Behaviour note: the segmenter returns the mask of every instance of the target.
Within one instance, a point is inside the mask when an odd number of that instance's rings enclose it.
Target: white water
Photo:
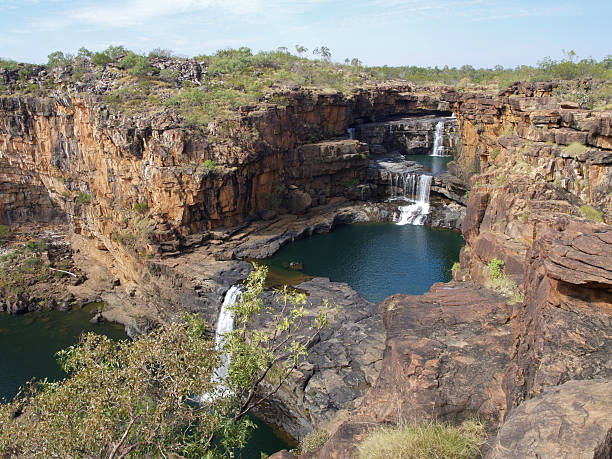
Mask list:
[[[435,129],[434,142],[432,152],[432,156],[445,156],[445,148],[443,144],[444,128],[444,121],[439,121],[436,125]]]
[[[417,175],[409,174],[410,177],[404,177],[404,196],[415,203],[398,207],[400,214],[396,224],[401,225],[411,224],[414,225],[423,225],[429,212],[429,198],[432,176],[428,175],[422,175],[418,176],[418,182],[416,179]]]
[[[225,295],[219,315],[215,335],[215,348],[222,351],[224,336],[233,330],[234,326],[234,322],[233,313],[230,308],[235,305],[242,293],[242,288],[239,286],[232,286]],[[211,379],[218,384],[214,393],[221,394],[227,389],[224,382],[228,372],[231,356],[226,354],[222,354],[221,359],[221,364],[216,370]],[[203,403],[211,400],[211,393],[206,393],[195,398],[201,403]]]
[[[232,286],[226,294],[219,314],[215,336],[215,345],[217,350],[220,350],[223,343],[224,336],[233,330],[234,324],[233,312],[231,311],[230,307],[235,305],[243,291],[240,286]],[[230,362],[230,356],[224,353],[221,358],[221,365],[217,370],[216,375],[220,381],[223,381],[227,375]]]
[[[349,128],[348,127],[347,132],[349,135],[350,140],[354,140],[355,132],[355,128]]]

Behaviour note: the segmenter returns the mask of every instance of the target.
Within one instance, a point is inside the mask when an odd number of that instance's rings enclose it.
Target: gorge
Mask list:
[[[281,392],[257,414],[299,439],[313,430],[325,430],[333,436],[313,457],[350,458],[358,442],[372,426],[420,417],[459,421],[475,414],[486,420],[489,437],[487,457],[521,457],[553,450],[556,443],[593,458],[609,457],[612,446],[611,389],[612,315],[612,110],[589,110],[554,97],[554,82],[517,83],[499,92],[395,82],[351,89],[350,93],[284,87],[256,105],[242,107],[236,124],[211,123],[206,134],[189,126],[169,108],[152,114],[126,114],[100,99],[94,89],[77,91],[58,74],[59,88],[46,96],[15,95],[0,98],[0,222],[15,230],[24,224],[67,225],[61,239],[70,244],[65,256],[79,270],[80,284],[64,276],[35,289],[6,293],[0,309],[14,313],[101,300],[108,304],[100,313],[105,320],[122,323],[133,338],[187,312],[199,312],[209,324],[217,324],[224,297],[251,272],[250,260],[267,259],[292,242],[351,223],[394,222],[400,225],[374,223],[401,232],[418,245],[422,235],[448,230],[455,249],[461,244],[450,230],[461,229],[465,242],[450,281],[442,274],[454,260],[441,248],[444,268],[412,295],[368,296],[355,285],[310,276],[305,263],[298,287],[310,295],[314,315],[327,298],[339,304],[340,313]],[[426,170],[414,157],[452,155],[448,170]],[[535,412],[551,409],[555,423],[544,424]],[[198,62],[186,60],[184,77],[202,66]],[[53,262],[53,241],[41,253]],[[581,412],[576,405],[600,405],[601,409]],[[498,261],[503,268],[499,276],[490,269]],[[362,225],[339,228],[348,232]]]

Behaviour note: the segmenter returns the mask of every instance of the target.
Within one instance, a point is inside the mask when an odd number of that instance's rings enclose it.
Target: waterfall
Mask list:
[[[415,225],[423,225],[429,212],[429,196],[432,179],[432,175],[420,175],[417,184],[415,175],[411,174],[414,185],[416,185],[416,190],[413,188],[410,195],[414,204],[399,207],[400,215],[397,224],[402,225],[410,224]],[[408,197],[409,196],[406,192],[404,196]],[[406,186],[406,181],[404,183]]]
[[[432,153],[432,156],[445,156],[445,149],[443,144],[444,126],[444,121],[439,121],[436,125],[435,130],[434,141]]]
[[[234,327],[234,319],[230,307],[236,304],[242,293],[242,287],[234,285],[229,289],[224,298],[219,315],[215,335],[215,347],[218,351],[222,351],[223,338],[227,333],[232,331]],[[214,394],[221,395],[228,389],[223,382],[227,375],[231,358],[230,355],[222,354],[221,359],[221,364],[212,376],[212,380],[218,384],[213,394],[209,393],[205,393],[194,398],[201,403],[210,402]]]
[[[219,314],[215,336],[215,346],[217,350],[221,350],[221,348],[225,334],[232,331],[234,326],[234,321],[233,314],[230,307],[235,305],[242,293],[241,287],[235,285],[230,288],[226,294]],[[230,356],[225,354],[221,355],[221,366],[217,369],[216,376],[220,381],[223,381],[227,375],[230,362]]]
[[[347,132],[349,135],[350,140],[354,140],[355,132],[355,128],[349,128],[348,127]]]

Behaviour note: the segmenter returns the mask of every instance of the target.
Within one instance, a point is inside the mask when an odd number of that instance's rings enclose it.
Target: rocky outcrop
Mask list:
[[[562,385],[550,388],[541,395],[525,402],[511,413],[498,435],[494,446],[488,457],[492,459],[555,458],[605,459],[612,455],[612,412],[609,408],[610,400],[612,396],[612,380],[595,380],[586,381],[570,381]]]
[[[612,375],[610,366],[612,305],[609,259],[612,255],[610,236],[611,165],[609,161],[611,113],[576,109],[556,102],[551,95],[552,84],[517,85],[497,96],[465,95],[452,101],[462,143],[452,169],[461,181],[469,178],[468,206],[462,229],[466,242],[455,278],[466,282],[447,287],[471,292],[469,296],[452,296],[461,306],[454,315],[451,301],[439,298],[440,285],[433,288],[431,292],[392,313],[382,310],[388,335],[382,372],[360,407],[319,452],[317,457],[350,457],[353,447],[373,425],[417,417],[460,418],[475,412],[490,413],[488,426],[493,436],[502,425],[492,457],[608,457],[611,421],[600,414],[610,412],[610,403],[604,395]],[[428,302],[446,340],[430,342],[438,338],[421,311],[421,304]],[[505,296],[482,302],[472,296],[479,288],[470,282],[496,289]],[[474,349],[471,345],[490,338],[498,342],[478,351],[475,361],[462,354]],[[502,261],[503,275],[494,279],[488,265],[495,259]],[[461,386],[456,397],[445,379],[452,376]],[[434,185],[439,193],[449,192],[451,180]],[[548,425],[548,416],[536,414],[538,409],[547,410],[550,405],[552,423]],[[581,407],[600,405],[590,418]],[[440,357],[454,352],[453,345],[460,349],[453,359]],[[471,323],[472,307],[479,320]],[[488,398],[485,402],[480,394],[484,386]],[[389,308],[396,296],[382,303]],[[595,426],[591,433],[582,422]],[[473,407],[462,398],[476,402]],[[470,378],[462,382],[460,375]],[[465,365],[460,371],[452,368]]]
[[[512,329],[508,323],[511,312],[502,298],[474,284],[460,283],[434,284],[430,292],[422,296],[393,295],[379,305],[387,333],[383,363],[379,377],[359,408],[315,457],[350,458],[357,439],[375,425],[423,418],[430,419],[460,420],[471,415],[478,415],[487,420],[490,430],[501,425],[506,403],[502,384],[504,371],[508,363]]]
[[[456,119],[449,116],[426,115],[374,123],[367,123],[359,125],[355,128],[355,137],[367,143],[374,154],[383,154],[398,152],[404,155],[428,155],[432,153],[434,142],[434,134],[436,130],[436,124],[440,122],[444,123],[443,136],[443,144],[446,154],[453,155],[457,152],[459,140],[457,133],[457,124]]]
[[[312,322],[326,301],[338,309],[331,315],[330,327],[323,330],[315,344],[310,348],[308,357],[294,373],[290,381],[275,397],[271,402],[258,412],[266,419],[280,426],[295,438],[302,438],[314,429],[332,432],[347,418],[349,412],[360,405],[362,397],[373,384],[380,370],[384,345],[384,331],[376,305],[365,300],[346,284],[333,282],[323,278],[316,278],[296,286],[308,294],[309,304],[307,310],[308,321]],[[266,328],[266,316],[252,326],[259,328]]]

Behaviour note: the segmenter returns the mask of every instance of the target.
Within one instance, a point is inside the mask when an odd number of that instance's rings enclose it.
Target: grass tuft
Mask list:
[[[480,449],[485,441],[486,433],[484,424],[477,420],[467,420],[458,426],[446,423],[432,422],[423,422],[399,425],[394,427],[382,427],[370,432],[358,447],[358,458],[363,459],[384,459],[388,458],[403,459],[427,459],[431,458],[444,459],[470,459],[480,457]]]
[[[604,221],[602,212],[589,205],[584,205],[579,208],[581,213],[584,217],[592,220],[598,222],[603,223]]]
[[[303,438],[300,442],[298,448],[297,453],[301,455],[311,453],[315,451],[325,444],[329,440],[330,436],[328,432],[324,431],[312,431]]]
[[[563,152],[568,155],[572,157],[575,157],[585,152],[585,151],[589,148],[584,145],[578,142],[574,142],[569,145],[563,149]]]
[[[521,292],[518,285],[504,273],[504,262],[494,257],[488,264],[489,273],[488,271],[488,279],[484,286],[495,291],[509,298],[509,302],[511,304],[525,301],[524,300],[524,293]]]

